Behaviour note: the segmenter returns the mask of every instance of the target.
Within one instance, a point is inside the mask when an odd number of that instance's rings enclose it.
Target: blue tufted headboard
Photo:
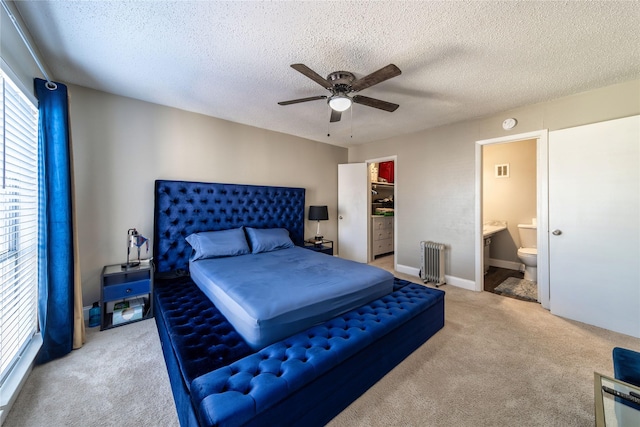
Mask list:
[[[287,228],[295,245],[303,245],[304,235],[305,189],[301,188],[246,185],[160,180],[156,180],[155,187],[153,255],[157,273],[169,272],[179,269],[187,270],[191,247],[184,238],[195,232],[228,229],[244,226],[259,228]]]

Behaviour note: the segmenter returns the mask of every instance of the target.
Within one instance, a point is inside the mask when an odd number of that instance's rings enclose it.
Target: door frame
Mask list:
[[[475,182],[476,186],[475,221],[475,291],[483,291],[484,279],[483,238],[482,234],[483,212],[482,206],[483,198],[482,191],[483,187],[482,174],[483,162],[482,149],[484,145],[505,143],[536,139],[536,154],[537,162],[536,166],[537,208],[537,231],[538,253],[537,257],[538,299],[544,309],[550,310],[549,250],[548,211],[548,129],[541,130],[476,141],[475,147],[476,173]]]
[[[397,268],[397,256],[396,258],[397,248],[398,224],[396,212],[397,207],[398,181],[398,155],[392,155],[383,157],[366,160],[365,161],[368,171],[370,163],[378,163],[388,161],[394,161],[394,213],[393,220],[394,224],[393,245],[394,252],[393,253],[393,266],[395,271]],[[367,241],[368,255],[368,262],[372,262],[373,260],[371,248],[372,237],[371,224],[372,222],[370,214],[367,218],[368,237]],[[371,202],[372,198],[371,196],[370,185],[367,190],[369,207],[371,207]]]

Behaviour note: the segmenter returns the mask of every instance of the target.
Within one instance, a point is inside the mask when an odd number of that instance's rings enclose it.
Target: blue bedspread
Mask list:
[[[367,303],[393,291],[393,275],[381,269],[367,265],[329,256],[298,247],[276,251],[232,257],[199,260],[190,263],[191,278],[214,303],[251,347],[258,349],[335,316]]]

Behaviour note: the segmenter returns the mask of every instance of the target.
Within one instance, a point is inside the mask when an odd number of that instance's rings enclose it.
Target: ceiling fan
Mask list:
[[[349,94],[365,89],[401,74],[401,70],[395,64],[390,64],[360,79],[356,79],[353,73],[345,71],[338,71],[330,73],[326,79],[322,77],[304,64],[293,64],[290,66],[331,92],[331,95],[322,95],[292,100],[288,101],[278,102],[279,105],[287,105],[323,99],[327,99],[328,103],[331,108],[331,115],[330,122],[336,122],[340,121],[342,112],[348,110],[354,102],[355,103],[391,112],[395,111],[400,105],[384,101],[360,95],[349,96]]]

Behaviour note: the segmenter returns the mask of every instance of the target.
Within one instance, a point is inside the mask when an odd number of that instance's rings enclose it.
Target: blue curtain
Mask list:
[[[37,363],[44,363],[67,354],[72,350],[73,341],[74,266],[71,180],[68,115],[68,94],[66,85],[56,83],[55,89],[43,79],[35,79],[35,90],[39,103],[39,239],[38,246],[39,268],[39,321],[43,344],[37,359]]]

